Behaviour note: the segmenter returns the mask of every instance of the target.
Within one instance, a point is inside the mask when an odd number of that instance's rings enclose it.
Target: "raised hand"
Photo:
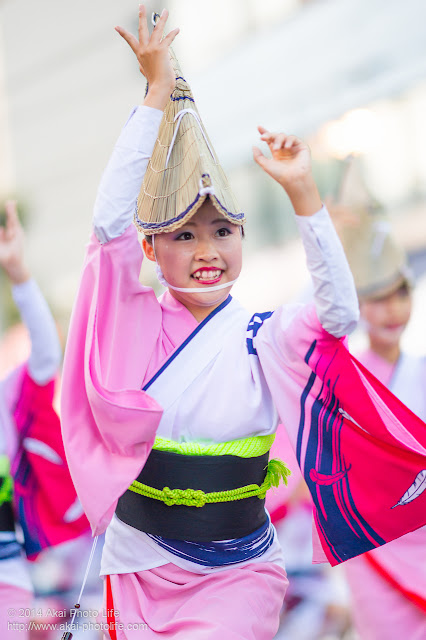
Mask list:
[[[267,143],[271,152],[272,157],[267,159],[257,147],[253,147],[253,155],[256,162],[273,178],[285,188],[289,184],[297,180],[303,179],[311,173],[311,158],[308,145],[294,135],[287,135],[283,133],[273,133],[268,131],[263,127],[259,126],[258,129],[261,135],[261,140]]]
[[[6,224],[4,228],[0,226],[0,266],[3,268],[13,284],[18,284],[24,282],[30,278],[30,274],[25,264],[24,257],[24,233],[19,221],[15,201],[7,201],[5,205],[6,211]]]
[[[139,5],[139,21],[138,38],[121,27],[115,27],[116,30],[130,46],[138,61],[140,70],[148,82],[148,93],[144,101],[145,105],[163,109],[175,86],[176,79],[169,53],[169,47],[180,30],[176,28],[164,37],[165,24],[169,15],[167,10],[163,11],[150,36],[148,28],[145,5]]]
[[[311,157],[308,145],[295,136],[282,133],[271,133],[263,127],[259,126],[258,130],[261,135],[261,140],[267,142],[272,158],[267,158],[258,147],[253,147],[253,158],[262,168],[266,172],[284,188],[291,200],[297,215],[311,215],[320,209],[322,205],[312,174]]]

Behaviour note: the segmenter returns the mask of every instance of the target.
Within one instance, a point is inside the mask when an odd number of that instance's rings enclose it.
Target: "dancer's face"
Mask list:
[[[170,294],[183,303],[199,322],[203,320],[209,313],[226,299],[232,286],[217,291],[197,293],[197,289],[212,287],[235,280],[239,276],[242,265],[242,240],[240,227],[229,222],[215,209],[210,200],[206,200],[194,216],[184,225],[175,231],[156,235],[154,241],[155,249],[144,240],[143,244],[146,255],[151,260],[157,259],[167,282],[176,287],[194,289],[194,293],[184,293],[170,289]]]
[[[410,288],[404,284],[398,290],[391,294],[384,297],[368,299],[360,303],[360,308],[361,316],[365,324],[371,340],[375,343],[385,347],[393,347],[398,346],[402,334],[409,320],[412,307],[412,298]]]

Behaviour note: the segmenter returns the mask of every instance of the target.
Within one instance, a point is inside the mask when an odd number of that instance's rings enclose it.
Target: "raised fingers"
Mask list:
[[[268,144],[272,152],[281,149],[290,149],[298,143],[298,139],[296,136],[283,133],[270,132],[263,127],[258,126],[258,129],[261,134],[261,139]]]
[[[279,133],[275,135],[274,134],[274,138],[272,142],[272,149],[274,150],[278,150],[284,147],[287,141],[287,137],[284,133]]]
[[[17,213],[17,204],[15,200],[8,200],[5,204],[5,208],[7,219],[7,227],[10,228],[18,226],[19,223]]]
[[[6,223],[4,231],[3,239],[9,240],[15,236],[19,229],[20,225],[17,213],[17,205],[16,201],[12,200],[8,200],[5,204],[6,219]]]
[[[278,134],[273,132],[271,132],[262,126],[258,126],[258,130],[261,135],[261,140],[265,142],[269,145],[273,143],[275,139]]]
[[[297,144],[299,140],[296,136],[292,135],[285,137],[284,148],[289,149],[297,145]]]
[[[297,136],[284,134],[278,134],[275,138],[273,145],[273,150],[284,149],[290,149],[296,146],[298,142]]]
[[[168,35],[164,37],[163,42],[167,45],[165,46],[170,46],[173,41],[180,30],[181,29],[177,28],[173,30],[168,34]]]
[[[139,7],[139,24],[138,31],[140,45],[141,44],[145,46],[149,40],[149,32],[147,23],[146,12],[146,8],[142,3]]]
[[[119,34],[129,45],[135,54],[137,55],[139,44],[139,43],[135,36],[123,28],[119,26],[116,26],[115,29]]]
[[[270,132],[262,127],[258,129],[264,130],[261,136],[261,140],[267,143],[271,151],[271,152],[280,149],[284,143],[285,134],[276,133],[274,132]]]

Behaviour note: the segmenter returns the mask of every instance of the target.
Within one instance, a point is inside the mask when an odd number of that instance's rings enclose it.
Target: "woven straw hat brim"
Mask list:
[[[358,228],[349,228],[341,232],[342,243],[353,275],[359,298],[374,297],[383,297],[395,291],[404,283],[412,286],[412,277],[409,270],[405,253],[396,243],[390,232],[388,232],[381,236],[377,229],[377,223],[383,222],[383,218],[379,221],[367,213],[365,213]]]
[[[197,194],[193,201],[184,211],[175,217],[159,222],[145,222],[140,218],[139,209],[135,212],[134,221],[137,227],[146,235],[150,235],[175,231],[184,225],[198,210],[208,198],[215,207],[219,214],[223,215],[223,217],[233,224],[241,226],[246,222],[245,213],[232,214],[219,199],[218,197],[212,194],[204,195]]]
[[[406,285],[410,290],[413,286],[413,278],[411,274],[398,271],[391,276],[387,281],[378,281],[363,289],[357,287],[357,293],[360,300],[361,301],[384,298],[391,295],[397,291],[403,286]]]
[[[165,109],[158,136],[143,182],[138,199],[135,215],[135,223],[140,230],[149,235],[174,231],[184,225],[198,210],[208,197],[219,213],[233,224],[242,225],[245,221],[245,215],[240,211],[225,174],[218,160],[201,120],[190,88],[183,76],[175,56],[171,53],[176,76],[176,86]]]

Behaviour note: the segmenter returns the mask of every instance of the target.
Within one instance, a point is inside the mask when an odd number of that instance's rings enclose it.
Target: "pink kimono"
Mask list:
[[[239,322],[220,332],[220,308],[214,324],[198,325],[187,309],[166,293],[158,302],[152,290],[141,285],[138,279],[142,255],[134,227],[129,227],[123,235],[103,245],[93,236],[88,249],[81,284],[72,319],[65,360],[62,399],[63,435],[72,477],[95,534],[103,532],[111,520],[119,498],[137,476],[149,455],[162,415],[162,406],[142,387],[155,378],[158,371],[181,362],[185,375],[190,375],[200,353],[192,346],[217,342],[207,370],[204,364],[194,376],[200,385],[208,369],[210,383],[224,389],[224,375],[231,386],[247,362],[247,379],[258,379],[252,390],[259,394],[259,404],[273,402],[279,412],[271,427],[276,428],[279,417],[286,427],[314,503],[315,522],[319,540],[315,552],[315,561],[326,559],[333,565],[372,549],[426,524],[426,493],[406,498],[417,476],[426,466],[426,433],[423,422],[415,416],[349,354],[343,341],[328,334],[320,324],[313,306],[290,305],[244,320],[237,303],[231,301]],[[228,594],[220,607],[224,638],[271,639],[278,623],[278,613],[285,590],[284,572],[277,564],[269,566],[249,565],[202,577],[203,583],[170,565],[107,579],[108,588],[121,581],[119,609],[131,601],[138,610],[138,621],[146,622],[155,637],[182,639],[206,629],[206,638],[217,637],[217,609],[200,607],[200,584],[211,584],[212,592]],[[253,605],[237,596],[238,573],[258,568],[265,582],[248,580],[256,590],[257,612],[268,611],[262,625],[256,626],[249,612]],[[116,638],[137,638],[141,635],[117,632]],[[193,599],[188,610],[184,605],[186,595]],[[238,360],[232,352],[232,345],[238,343]],[[183,587],[178,592],[170,587],[178,582]],[[163,593],[163,607],[155,606]],[[221,591],[229,578],[229,591]]]

